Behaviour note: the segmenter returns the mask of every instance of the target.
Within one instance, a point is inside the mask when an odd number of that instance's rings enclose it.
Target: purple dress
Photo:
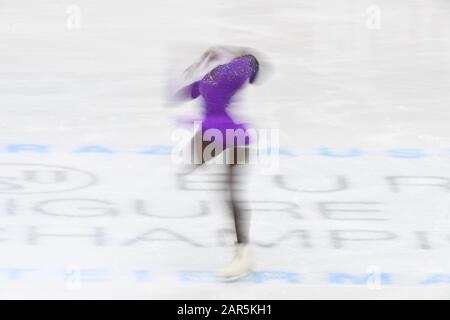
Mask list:
[[[235,122],[227,112],[227,108],[236,92],[248,81],[252,83],[256,76],[259,68],[258,62],[254,56],[250,55],[246,55],[234,59],[228,63],[218,66],[205,75],[201,80],[196,82],[191,85],[191,97],[194,99],[201,95],[204,100],[204,114],[202,122],[202,133],[209,129],[218,129],[222,134],[224,148],[232,146],[248,145],[250,141],[249,137],[246,133],[247,128],[244,124]],[[240,138],[234,139],[230,141],[226,139],[226,133],[227,129],[237,130],[242,129],[234,132],[239,133]]]

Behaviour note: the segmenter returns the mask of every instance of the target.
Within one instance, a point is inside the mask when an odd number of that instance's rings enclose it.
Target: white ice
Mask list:
[[[328,0],[232,1],[134,0],[124,1],[99,0],[0,0],[0,298],[256,298],[450,298],[450,127],[450,2],[443,0]],[[171,145],[177,117],[199,113],[197,101],[175,109],[166,105],[167,79],[193,61],[207,47],[218,44],[247,45],[266,53],[275,68],[275,74],[260,86],[248,87],[239,105],[232,111],[259,128],[280,129],[280,146],[294,155],[281,154],[275,173],[252,168],[246,196],[253,209],[252,235],[258,273],[252,279],[225,285],[210,275],[231,258],[233,238],[220,231],[231,227],[222,191],[204,191],[221,184],[200,181],[221,179],[220,168],[208,167],[188,178],[188,188],[197,187],[200,191],[182,190],[175,179],[176,168],[169,155],[142,154],[159,146]],[[340,182],[342,190],[319,192],[335,188]],[[344,156],[355,148],[355,156]],[[326,155],[327,150],[343,156]]]

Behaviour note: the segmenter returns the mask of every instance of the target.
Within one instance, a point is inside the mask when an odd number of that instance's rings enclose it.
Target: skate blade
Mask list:
[[[248,278],[251,274],[251,271],[248,271],[248,272],[235,276],[228,277],[226,276],[220,276],[222,282],[228,283],[230,282],[234,282]]]

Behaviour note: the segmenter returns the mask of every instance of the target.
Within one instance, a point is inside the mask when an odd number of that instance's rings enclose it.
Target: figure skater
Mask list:
[[[200,95],[203,99],[204,113],[200,128],[191,140],[190,146],[193,157],[192,162],[188,164],[182,174],[190,173],[197,167],[220,154],[222,150],[231,154],[226,161],[230,207],[234,221],[236,237],[236,253],[230,264],[219,271],[220,276],[230,280],[241,278],[251,273],[252,267],[252,261],[249,249],[249,219],[247,210],[242,210],[236,198],[237,192],[237,179],[240,166],[248,164],[249,156],[248,146],[250,142],[247,126],[234,120],[227,111],[234,95],[248,83],[253,84],[259,74],[260,64],[252,49],[237,47],[213,47],[205,52],[200,59],[185,71],[185,77],[193,80],[190,84],[184,87],[175,94],[179,100],[197,99]],[[216,135],[211,138],[207,130],[215,130]],[[234,135],[230,139],[230,130]]]

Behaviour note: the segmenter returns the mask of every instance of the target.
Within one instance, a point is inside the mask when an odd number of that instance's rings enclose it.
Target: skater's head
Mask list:
[[[196,81],[215,68],[220,65],[228,63],[239,57],[247,55],[251,55],[255,57],[261,71],[261,67],[265,74],[270,69],[270,65],[265,57],[259,52],[252,48],[235,46],[213,46],[206,50],[197,61],[184,71],[184,76],[192,80],[192,81]],[[255,82],[261,82],[260,72],[258,72],[258,76],[253,80],[258,80]]]
[[[215,46],[217,47],[212,47],[205,51],[198,60],[185,70],[184,75],[185,77],[190,78],[197,80],[196,78],[202,77],[210,71],[219,65],[228,63],[236,57],[236,55],[225,47]]]

